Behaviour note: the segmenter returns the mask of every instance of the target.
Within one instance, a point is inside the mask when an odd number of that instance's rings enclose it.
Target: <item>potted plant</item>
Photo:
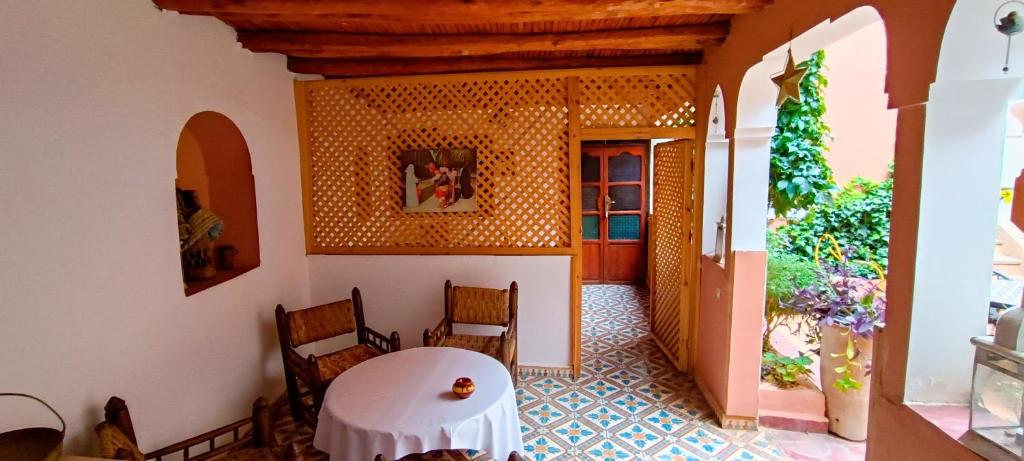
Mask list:
[[[775,331],[784,326],[788,327],[794,335],[801,330],[801,313],[788,308],[784,304],[802,289],[821,283],[818,266],[812,261],[782,250],[774,233],[769,233],[766,292],[765,321],[762,330],[762,360],[761,375],[762,381],[768,382],[781,389],[788,389],[796,386],[811,375],[810,367],[814,361],[811,357],[801,354],[791,358],[782,354],[772,345],[771,338]]]
[[[852,247],[841,250],[833,238],[831,244],[830,259],[817,258],[826,282],[800,290],[786,305],[792,309],[805,313],[810,319],[820,341],[821,371],[822,387],[826,397],[826,408],[830,431],[846,439],[859,441],[866,439],[869,406],[871,358],[875,327],[884,326],[886,302],[884,290],[884,274],[878,265],[869,262],[850,260],[855,251]],[[864,278],[857,275],[866,265],[878,275],[877,279]]]

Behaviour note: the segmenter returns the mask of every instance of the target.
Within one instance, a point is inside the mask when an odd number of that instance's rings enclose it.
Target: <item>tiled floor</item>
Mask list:
[[[533,377],[521,380],[517,393],[526,455],[534,461],[581,460],[730,460],[789,459],[786,454],[766,439],[766,432],[723,430],[716,425],[711,412],[694,383],[676,371],[649,334],[646,291],[631,286],[586,286],[583,297],[583,375],[575,382],[566,378]]]
[[[520,380],[517,396],[526,458],[533,461],[594,460],[646,460],[669,461],[722,460],[813,460],[850,461],[863,459],[863,444],[843,441],[828,435],[768,430],[754,431],[721,430],[695,384],[675,370],[649,334],[646,290],[628,286],[585,286],[583,298],[583,369],[581,378],[527,377]],[[279,442],[294,442],[305,451],[307,460],[323,460],[325,456],[309,446],[313,432],[283,415],[276,427]]]

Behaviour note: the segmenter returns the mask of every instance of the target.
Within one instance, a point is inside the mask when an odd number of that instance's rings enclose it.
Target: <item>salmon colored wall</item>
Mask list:
[[[910,313],[913,290],[925,109],[921,104],[927,101],[930,85],[935,79],[941,43],[954,0],[933,0],[924,8],[920,3],[901,0],[777,0],[773,5],[759,13],[735,17],[730,35],[723,45],[705,53],[705,77],[700,82],[698,114],[707,114],[715,86],[720,84],[725,94],[738,94],[744,73],[771,51],[822,22],[839,18],[861,6],[872,6],[884,20],[888,40],[886,89],[889,96],[889,107],[899,109],[895,155],[895,185],[889,272],[887,325],[876,339],[872,393],[873,399],[868,444],[868,459],[976,459],[971,452],[938,430],[903,404],[903,398],[910,333]],[[701,324],[699,348],[713,347],[712,336],[731,334],[721,325]],[[737,107],[734,102],[726,107],[727,135],[731,139],[736,129]],[[699,128],[697,145],[702,149],[707,140],[707,131]],[[704,379],[706,366],[697,369],[697,379]],[[708,127],[706,118],[698,121],[698,127]],[[729,395],[740,390],[727,387]]]
[[[700,346],[697,351],[697,357],[694,374],[699,378],[701,388],[705,391],[706,397],[717,411],[727,411],[724,407],[728,391],[728,384],[730,335],[726,334],[709,335],[701,333],[699,336]],[[713,261],[712,257],[701,256],[701,307],[698,313],[698,323],[701,331],[727,332],[731,330],[729,323],[732,317],[730,310],[730,296],[731,288],[728,284],[728,276],[725,268]]]
[[[760,382],[761,344],[761,332],[764,314],[765,284],[765,270],[767,262],[767,253],[763,251],[735,251],[732,257],[729,273],[732,282],[731,297],[731,306],[728,384],[729,393],[726,399],[727,414],[737,416],[749,416],[756,417],[758,409],[758,389]]]
[[[183,130],[178,143],[176,165],[177,163],[177,177],[174,182],[177,188],[185,190],[195,190],[201,203],[205,206],[209,204],[209,183],[202,151],[197,141],[189,130]]]
[[[830,149],[825,156],[834,173],[836,182],[841,186],[847,184],[853,177],[862,176],[878,181],[885,179],[894,156],[896,111],[888,109],[885,91],[886,42],[884,25],[880,22],[868,26],[826,47],[825,74],[830,81],[825,93],[827,109],[824,119],[831,128],[833,138],[829,144]]]
[[[760,368],[761,331],[764,301],[764,267],[768,261],[764,251],[736,251],[723,268],[708,256],[702,256],[701,289],[702,305],[698,315],[701,330],[696,373],[703,389],[720,418],[756,420],[758,413],[758,391]],[[713,335],[703,333],[712,331],[726,333]]]

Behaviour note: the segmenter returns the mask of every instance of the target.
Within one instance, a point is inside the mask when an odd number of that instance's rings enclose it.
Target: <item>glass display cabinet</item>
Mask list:
[[[974,451],[991,460],[1019,460],[1024,459],[1024,381],[1024,342],[1021,329],[1024,313],[1019,306],[1005,312],[998,320],[995,336],[981,336],[972,338],[971,343],[976,347],[971,395],[969,431],[965,436],[964,442]]]

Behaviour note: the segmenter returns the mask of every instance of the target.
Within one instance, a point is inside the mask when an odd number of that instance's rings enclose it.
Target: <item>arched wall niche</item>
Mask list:
[[[729,153],[729,141],[725,135],[725,96],[720,86],[716,86],[709,106],[710,112],[708,118],[709,122],[704,157],[704,214],[702,240],[702,254],[714,254],[716,250],[717,234],[719,220],[726,218],[728,195]]]
[[[255,186],[249,150],[242,133],[230,118],[217,112],[205,111],[193,115],[185,124],[181,132],[177,147],[177,177],[174,183],[177,189],[194,190],[201,206],[207,209],[223,221],[223,230],[214,242],[210,257],[217,274],[205,279],[187,278],[185,292],[190,295],[228,280],[259,266],[260,256]],[[231,262],[222,256],[221,249],[230,246],[237,250]]]

